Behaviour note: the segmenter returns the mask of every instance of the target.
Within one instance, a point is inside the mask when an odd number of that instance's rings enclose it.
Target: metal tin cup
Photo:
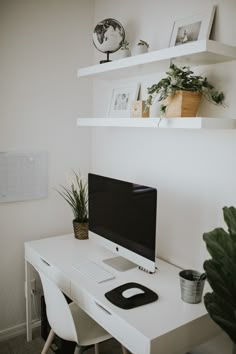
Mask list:
[[[202,295],[206,277],[206,275],[194,270],[184,270],[179,273],[180,281],[181,295],[181,299],[185,302],[193,304],[200,303],[202,298]]]

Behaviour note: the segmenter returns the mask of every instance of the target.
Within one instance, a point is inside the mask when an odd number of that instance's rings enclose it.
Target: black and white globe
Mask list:
[[[125,31],[121,23],[116,20],[111,18],[107,18],[97,24],[94,30],[93,35],[93,42],[96,48],[100,51],[104,53],[111,53],[115,52],[120,49],[122,43],[125,38]]]

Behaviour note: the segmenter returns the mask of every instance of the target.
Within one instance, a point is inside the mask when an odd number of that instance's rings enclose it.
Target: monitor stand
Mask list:
[[[121,272],[129,270],[133,268],[138,267],[137,264],[134,263],[120,256],[116,256],[118,257],[114,257],[107,259],[103,260],[104,263]]]

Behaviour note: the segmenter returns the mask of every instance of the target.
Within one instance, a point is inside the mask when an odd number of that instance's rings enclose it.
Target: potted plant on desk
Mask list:
[[[74,174],[75,180],[71,182],[70,188],[65,187],[61,185],[62,191],[57,190],[60,195],[66,200],[71,207],[74,215],[73,225],[75,237],[79,239],[88,239],[88,187],[87,182],[84,182],[80,176],[78,176],[73,170]]]
[[[212,258],[212,259],[204,261],[204,269],[205,269],[208,281],[213,291],[212,293],[207,293],[204,298],[206,308],[210,316],[229,336],[234,344],[233,345],[233,354],[236,354],[236,208],[232,207],[223,207],[224,219],[228,227],[228,232],[221,228],[217,228],[210,232],[204,233],[203,238],[206,243],[207,248]]]
[[[207,78],[205,77],[195,75],[188,67],[179,67],[172,63],[168,71],[166,72],[167,76],[155,84],[148,88],[148,98],[146,101],[146,108],[149,108],[153,103],[158,95],[158,101],[162,101],[161,110],[161,114],[167,117],[195,117],[200,103],[201,97],[204,96],[209,101],[217,105],[223,104],[224,96],[223,92],[216,91],[213,85],[209,83]]]

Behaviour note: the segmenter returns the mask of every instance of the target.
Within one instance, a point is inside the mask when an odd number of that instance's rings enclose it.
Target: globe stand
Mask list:
[[[105,60],[100,61],[100,64],[105,63],[113,61],[109,59],[109,54],[112,53],[108,51],[107,53],[106,51],[107,59]]]

